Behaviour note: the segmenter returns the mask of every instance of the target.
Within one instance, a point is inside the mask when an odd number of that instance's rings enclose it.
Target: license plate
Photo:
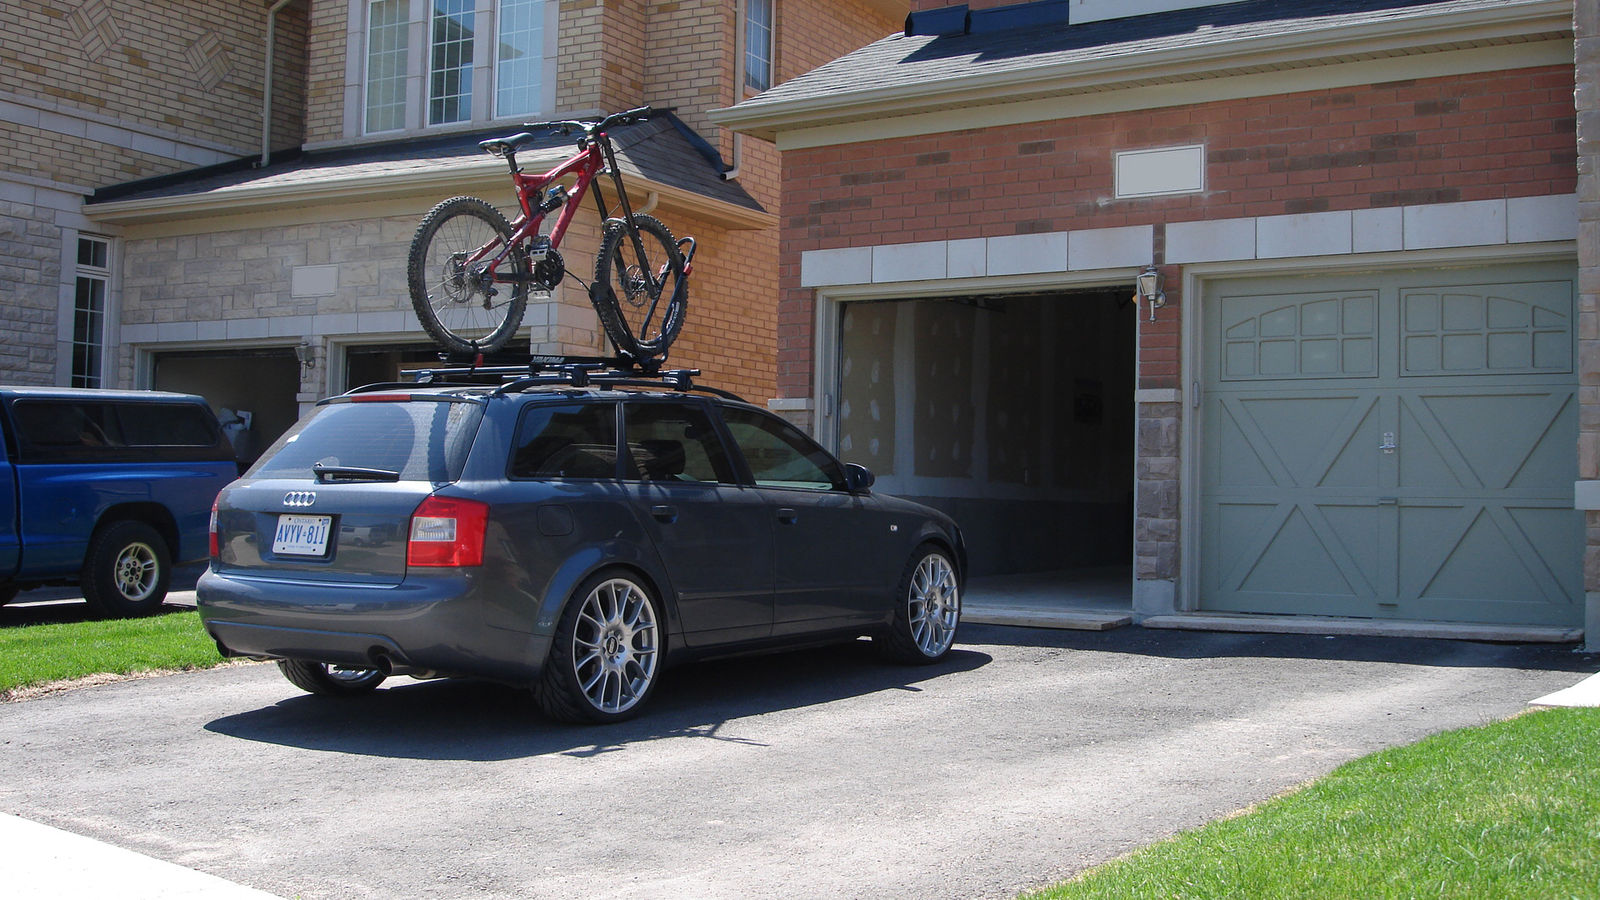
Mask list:
[[[280,515],[272,548],[273,554],[286,555],[323,556],[326,552],[332,516]]]

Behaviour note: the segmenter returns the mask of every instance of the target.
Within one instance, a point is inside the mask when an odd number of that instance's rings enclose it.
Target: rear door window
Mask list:
[[[514,479],[565,478],[615,479],[617,475],[616,408],[614,403],[566,403],[562,404],[530,404],[524,408],[517,429],[510,465],[510,477]]]
[[[401,481],[424,481],[440,484],[458,480],[484,412],[483,402],[466,398],[423,395],[408,399],[353,402],[341,398],[321,405],[282,436],[246,475],[250,478],[314,479],[313,466],[367,468],[398,473]]]
[[[706,411],[698,404],[657,401],[625,404],[625,429],[628,468],[627,477],[634,480],[676,482],[737,483],[733,467]]]

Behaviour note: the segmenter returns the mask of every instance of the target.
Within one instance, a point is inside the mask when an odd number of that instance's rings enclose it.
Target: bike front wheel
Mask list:
[[[648,215],[634,215],[638,244],[633,240],[634,232],[625,219],[611,219],[605,223],[591,298],[607,334],[619,352],[640,361],[664,355],[683,325],[687,301],[687,285],[683,257],[671,232],[662,222]]]
[[[423,218],[413,238],[408,255],[408,282],[412,303],[421,325],[434,341],[449,352],[465,355],[495,352],[506,344],[521,324],[529,288],[528,281],[496,282],[488,266],[508,242],[513,230],[503,215],[483,199],[463,196],[440,202]],[[514,245],[496,270],[502,275],[526,277],[529,271],[525,249]]]

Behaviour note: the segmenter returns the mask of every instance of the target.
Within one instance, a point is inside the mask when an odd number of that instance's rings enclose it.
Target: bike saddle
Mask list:
[[[485,151],[496,156],[503,157],[510,153],[514,153],[523,146],[538,139],[536,135],[524,132],[505,138],[485,140],[480,142],[480,147]]]

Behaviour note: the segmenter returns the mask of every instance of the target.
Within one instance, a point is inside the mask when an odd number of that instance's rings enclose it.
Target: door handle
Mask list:
[[[651,507],[651,515],[656,519],[664,523],[670,524],[676,521],[678,514],[675,507],[668,505],[655,505]]]
[[[799,520],[795,509],[789,508],[779,508],[777,512],[778,521],[783,524],[794,524]]]

